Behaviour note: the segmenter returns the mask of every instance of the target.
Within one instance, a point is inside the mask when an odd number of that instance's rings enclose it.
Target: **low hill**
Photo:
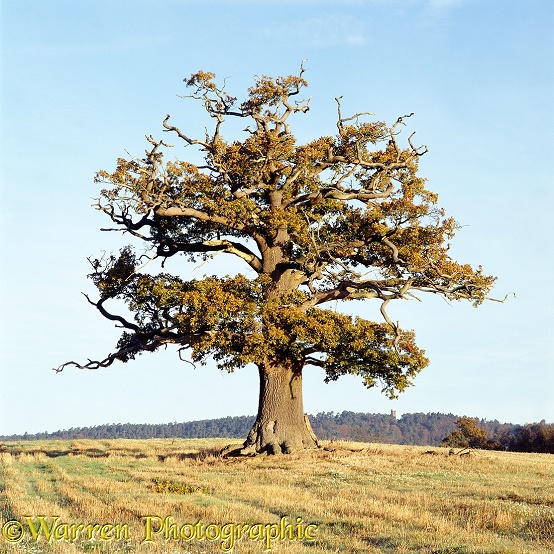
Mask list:
[[[327,412],[309,416],[314,431],[320,440],[348,440],[406,445],[436,446],[455,429],[458,416],[452,414],[430,413],[408,413],[397,419],[394,413],[389,414],[373,414],[344,411],[340,413]],[[130,439],[169,438],[245,438],[254,422],[254,416],[236,416],[209,420],[203,420],[179,423],[153,424],[112,423],[91,427],[81,427],[47,433],[0,436],[2,441],[59,439],[63,440],[78,439],[109,439],[126,438]],[[486,430],[490,438],[499,442],[504,449],[520,451],[554,452],[554,426],[542,423],[523,426],[495,421],[480,420],[480,426]]]

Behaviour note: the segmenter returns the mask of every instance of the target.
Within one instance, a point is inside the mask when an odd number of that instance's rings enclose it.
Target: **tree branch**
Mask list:
[[[170,243],[172,244],[161,243],[158,247],[157,254],[160,256],[169,257],[179,252],[224,252],[236,255],[248,263],[255,271],[262,272],[262,260],[243,244],[225,239],[219,240],[208,240],[197,243]]]
[[[174,132],[182,139],[190,145],[199,145],[204,147],[205,149],[209,150],[213,147],[210,143],[196,139],[192,139],[187,136],[178,128],[172,125],[169,125],[168,122],[171,116],[167,114],[163,122],[163,126],[166,132]]]
[[[394,263],[398,263],[401,264],[405,263],[403,260],[398,257],[398,248],[386,237],[382,237],[381,241],[392,250],[393,258]]]
[[[376,115],[371,112],[361,112],[354,115],[348,118],[343,118],[341,112],[341,106],[340,102],[343,97],[344,96],[340,96],[335,98],[337,105],[338,117],[337,121],[337,125],[339,133],[343,127],[343,123],[348,121],[357,120],[364,115]]]
[[[207,330],[202,332],[183,335],[164,333],[157,335],[153,334],[143,340],[136,337],[130,345],[121,348],[116,352],[108,354],[103,360],[91,360],[90,358],[86,364],[80,364],[74,361],[67,362],[53,369],[56,373],[62,372],[64,368],[71,365],[81,369],[89,369],[93,370],[111,366],[115,360],[120,360],[125,361],[132,358],[136,354],[144,352],[153,352],[162,346],[170,344],[174,344],[181,345],[179,353],[184,349],[192,347],[199,339],[208,336],[212,336],[220,333],[220,331]]]
[[[377,298],[382,297],[382,291],[374,282],[357,283],[349,281],[341,281],[337,287],[317,292],[307,301],[300,305],[299,309],[304,312],[317,305],[337,300],[342,300],[368,298]]]
[[[172,339],[167,339],[157,338],[149,343],[137,342],[129,346],[122,348],[115,353],[111,353],[102,360],[94,360],[88,359],[88,363],[84,364],[80,364],[74,361],[67,362],[52,370],[59,374],[65,367],[72,365],[80,369],[89,369],[93,370],[111,366],[114,361],[127,358],[143,351],[156,351],[160,346],[176,342]]]
[[[348,200],[358,200],[362,202],[366,202],[377,199],[389,197],[394,191],[394,184],[389,184],[385,190],[381,192],[372,192],[362,188],[357,190],[351,189],[342,189],[338,187],[329,187],[313,193],[300,195],[283,202],[283,207],[287,207],[291,205],[306,203],[316,203],[317,200],[324,199],[330,199],[347,201]],[[348,173],[350,175],[355,172],[356,166]]]
[[[486,297],[487,300],[501,303],[505,303],[510,295],[513,295],[514,298],[517,298],[515,293],[513,292],[512,292],[505,295],[504,299],[500,300],[501,299],[497,299],[490,297]]]
[[[109,298],[103,298],[96,302],[92,301],[86,293],[82,293],[90,304],[96,307],[105,318],[114,321],[121,323],[124,328],[135,331],[136,332],[140,332],[140,327],[126,320],[121,316],[111,314],[104,308],[103,303]]]
[[[220,224],[229,228],[242,231],[246,228],[246,225],[241,223],[233,223],[227,218],[192,208],[183,208],[174,206],[166,208],[158,207],[155,210],[156,215],[162,217],[188,217],[204,221]]]

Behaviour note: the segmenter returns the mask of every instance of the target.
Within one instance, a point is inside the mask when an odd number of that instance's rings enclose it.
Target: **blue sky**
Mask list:
[[[415,111],[408,128],[430,150],[421,162],[421,172],[447,212],[463,225],[451,248],[456,260],[484,266],[485,272],[499,276],[494,297],[515,293],[505,304],[488,302],[478,309],[433,297],[389,307],[390,316],[404,327],[414,329],[431,362],[399,400],[390,401],[376,389],[369,391],[353,376],[325,386],[321,371],[311,367],[305,373],[304,398],[306,412],[442,412],[520,423],[554,419],[552,328],[551,158],[554,150],[553,40],[554,4],[549,0],[334,0],[255,1],[114,0],[48,1],[4,0],[1,4],[1,99],[0,434],[35,432],[115,422],[166,422],[254,414],[257,408],[257,374],[254,367],[224,376],[213,367],[192,369],[170,350],[139,357],[136,361],[89,372],[69,368],[57,375],[51,369],[68,360],[98,359],[114,349],[119,332],[87,303],[81,292],[94,293],[89,281],[87,257],[118,250],[128,239],[98,230],[109,221],[90,206],[98,191],[93,179],[96,170],[113,168],[118,156],[143,155],[147,133],[162,138],[161,124],[167,112],[181,129],[202,136],[206,122],[198,104],[177,97],[185,93],[183,78],[202,68],[227,79],[227,89],[239,98],[252,83],[253,75],[294,75],[304,59],[311,98],[311,112],[291,122],[300,141],[334,133],[337,96],[343,95],[343,112],[372,111],[377,119],[392,123],[398,116]],[[377,307],[368,302],[346,307],[366,317],[378,317]],[[226,261],[216,257],[211,266],[196,269],[194,274],[226,271]],[[187,159],[195,152],[176,148],[175,155]]]

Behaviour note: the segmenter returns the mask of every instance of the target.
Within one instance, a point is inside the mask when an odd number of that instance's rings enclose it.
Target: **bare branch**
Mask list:
[[[142,339],[136,337],[131,344],[120,349],[116,353],[111,353],[102,360],[91,360],[90,358],[86,364],[80,364],[74,361],[67,362],[52,370],[58,373],[62,372],[64,368],[71,365],[81,369],[88,369],[93,370],[111,366],[115,360],[120,360],[124,361],[142,352],[153,352],[162,346],[173,344],[181,345],[179,351],[179,355],[182,360],[181,351],[188,348],[192,347],[196,342],[204,337],[211,336],[220,332],[208,330],[203,332],[193,333],[186,335],[166,333],[161,333],[158,335],[151,335]]]
[[[312,295],[310,299],[302,304],[299,308],[303,312],[317,305],[337,300],[349,300],[367,298],[377,298],[382,297],[382,291],[375,283],[371,282],[357,283],[350,281],[342,281],[334,288],[320,291]]]
[[[310,365],[318,367],[325,367],[325,362],[324,360],[320,360],[316,358],[309,356],[308,356],[304,358],[306,365]]]
[[[111,314],[104,308],[103,304],[108,298],[101,299],[97,302],[92,301],[86,293],[82,293],[90,304],[96,307],[105,318],[114,321],[121,323],[124,328],[138,332],[140,331],[140,327],[126,320],[120,316]]]
[[[421,156],[427,153],[429,151],[428,150],[427,146],[423,145],[419,147],[415,147],[411,141],[412,137],[416,134],[415,131],[408,137],[408,141],[411,148],[413,152],[416,156]],[[422,153],[420,150],[423,149]]]
[[[237,256],[245,261],[257,272],[261,272],[262,268],[262,263],[261,259],[245,246],[240,243],[224,239],[217,240],[208,240],[197,243],[161,243],[158,248],[158,256],[170,257],[178,252],[226,252]]]
[[[380,240],[391,249],[393,254],[393,259],[394,263],[404,263],[404,261],[398,257],[398,248],[386,237],[384,237]]]
[[[200,210],[192,208],[185,208],[174,206],[166,208],[158,207],[155,210],[156,215],[163,217],[189,217],[208,222],[217,223],[236,230],[244,230],[247,225],[240,223],[234,223],[224,217],[213,214],[209,214]]]
[[[343,126],[343,123],[348,121],[357,120],[362,116],[367,115],[376,115],[371,112],[359,112],[348,118],[343,118],[341,112],[341,104],[340,102],[343,96],[339,96],[341,97],[336,97],[338,115],[337,126],[340,132]]]
[[[313,193],[300,195],[283,202],[283,206],[286,207],[293,205],[306,203],[315,204],[317,199],[352,200],[358,200],[364,203],[373,200],[385,198],[389,197],[394,191],[394,186],[391,182],[383,192],[371,192],[365,189],[340,189],[338,185],[334,187],[329,187]],[[356,171],[357,167],[355,165],[344,177],[348,177]]]
[[[178,128],[174,126],[167,124],[170,118],[170,114],[167,114],[163,122],[163,127],[165,128],[165,132],[174,132],[182,139],[190,145],[200,145],[209,150],[213,146],[207,142],[196,139],[192,139],[187,136]]]
[[[504,298],[502,300],[489,297],[486,297],[486,299],[494,302],[505,303],[510,295],[513,295],[514,298],[517,298],[515,293],[513,292],[509,292],[511,293],[506,294]]]
[[[173,343],[175,340],[158,338],[149,342],[142,342],[138,341],[130,346],[122,348],[115,353],[111,353],[102,360],[93,360],[89,359],[87,364],[80,364],[74,361],[67,362],[52,370],[59,374],[65,367],[72,365],[80,369],[88,369],[93,370],[111,366],[114,361],[123,359],[143,351],[155,351],[161,346],[165,344]]]
[[[383,317],[387,323],[395,332],[396,334],[398,331],[398,325],[393,323],[386,311],[386,308],[391,299],[390,298],[383,301],[380,308],[380,311]]]
[[[174,146],[166,143],[165,144],[163,140],[159,141],[155,140],[152,135],[146,135],[145,138],[154,146],[153,150],[150,151],[150,156],[152,156],[156,153],[157,149],[161,146],[163,146],[171,148]]]

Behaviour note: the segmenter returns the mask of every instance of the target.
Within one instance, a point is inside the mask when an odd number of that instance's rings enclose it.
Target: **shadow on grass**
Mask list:
[[[91,458],[108,458],[111,456],[117,456],[128,457],[137,459],[152,458],[162,462],[173,460],[179,461],[214,462],[222,459],[221,452],[221,448],[209,448],[194,452],[168,452],[167,454],[149,453],[148,454],[139,450],[120,448],[110,448],[106,449],[98,448],[94,448],[70,447],[66,449],[46,448],[29,448],[18,446],[12,446],[0,445],[0,454],[3,453],[16,457],[23,456],[56,458],[66,456],[83,456]]]
[[[13,447],[12,448],[0,450],[0,452],[4,452],[16,457],[21,455],[38,457],[43,456],[50,458],[55,458],[63,456],[84,456],[92,458],[107,458],[112,455],[121,455],[121,452],[107,450],[103,450],[98,448],[71,448],[63,450],[55,449],[47,449],[43,448],[37,449],[28,449]],[[147,458],[146,454],[133,452],[135,453],[126,454],[136,458]]]

